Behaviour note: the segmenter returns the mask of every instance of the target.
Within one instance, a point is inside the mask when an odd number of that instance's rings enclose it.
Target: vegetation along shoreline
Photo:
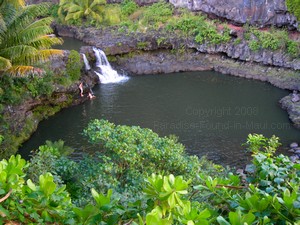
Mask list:
[[[160,224],[217,224],[221,225],[260,224],[279,224],[300,225],[300,168],[297,143],[290,146],[298,158],[293,160],[286,156],[274,154],[280,145],[278,137],[265,137],[259,134],[249,134],[244,145],[252,156],[251,163],[238,172],[233,168],[216,165],[206,159],[186,154],[184,147],[175,136],[161,137],[150,129],[134,126],[116,125],[104,119],[90,121],[83,133],[90,143],[99,147],[99,152],[85,156],[81,161],[74,161],[67,156],[74,150],[62,141],[48,142],[38,148],[28,162],[15,154],[20,144],[27,140],[36,129],[39,122],[64,108],[79,104],[88,99],[87,94],[100,81],[94,72],[85,68],[82,53],[91,62],[96,61],[92,46],[103,49],[115,67],[136,76],[144,74],[158,74],[175,72],[212,70],[231,75],[266,81],[277,87],[295,92],[279,100],[282,107],[288,111],[291,121],[300,129],[300,101],[296,101],[300,87],[300,69],[299,0],[276,0],[274,4],[258,1],[252,5],[247,1],[231,0],[229,4],[221,0],[217,2],[208,0],[200,4],[198,0],[188,1],[139,1],[125,0],[115,4],[99,0],[54,0],[50,3],[32,4],[42,1],[0,0],[0,146],[2,159],[0,163],[0,223],[7,224]],[[87,46],[81,47],[80,52],[51,49],[53,45],[61,43],[61,39],[53,35],[53,30],[60,36],[73,38],[83,41]]]

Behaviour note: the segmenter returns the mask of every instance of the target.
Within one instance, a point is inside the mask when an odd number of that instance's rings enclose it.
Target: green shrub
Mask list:
[[[149,24],[155,24],[159,22],[164,23],[166,22],[173,13],[173,9],[171,4],[161,1],[160,2],[152,4],[151,6],[146,7],[143,16],[143,23],[148,25]]]
[[[297,57],[299,53],[299,41],[295,41],[290,39],[286,30],[278,30],[272,27],[269,31],[261,31],[253,27],[252,27],[245,31],[244,36],[245,38],[245,35],[249,36],[249,41],[248,43],[249,47],[252,51],[256,51],[261,48],[266,49],[272,50],[274,51],[280,49],[286,52],[292,56]],[[250,37],[252,37],[251,41]]]
[[[185,13],[185,14],[174,20],[171,20],[168,24],[166,28],[166,29],[174,31],[175,30],[179,30],[183,32],[184,34],[188,35],[194,35],[195,33],[198,29],[202,29],[206,22],[205,23],[204,17],[200,15],[196,15],[196,16],[191,13]]]
[[[210,208],[214,209],[215,212],[221,211],[221,215],[216,216],[218,223],[226,225],[253,224],[297,224],[300,220],[300,203],[299,199],[300,195],[299,189],[300,173],[300,166],[291,162],[287,156],[280,155],[276,156],[274,154],[279,144],[277,137],[266,138],[261,135],[254,134],[248,136],[247,144],[250,150],[253,154],[252,164],[246,166],[246,172],[243,176],[244,181],[243,183],[237,175],[230,174],[225,178],[205,176],[201,176],[203,182],[198,186],[193,187],[200,192],[196,199],[205,200]]]
[[[155,133],[149,129],[145,129],[135,126],[131,127],[127,126],[117,126],[105,120],[95,120],[90,122],[88,128],[84,130],[84,134],[88,137],[91,142],[98,145],[103,148],[107,156],[111,157],[119,166],[122,170],[127,172],[128,170],[133,169],[142,173],[146,170],[148,174],[154,171],[167,171],[173,174],[185,174],[189,177],[193,177],[198,170],[198,159],[194,156],[188,156],[186,155],[184,146],[173,139],[165,137],[160,137]],[[121,177],[124,174],[120,174]]]
[[[280,46],[280,40],[273,34],[275,33],[267,32],[260,32],[258,36],[259,39],[262,45],[262,48],[266,49],[277,50]]]
[[[107,26],[115,25],[120,23],[121,21],[121,9],[119,5],[117,4],[108,4],[105,8],[104,15],[103,13],[103,18],[104,18],[102,23],[100,24],[103,24]]]
[[[70,52],[66,66],[66,71],[67,75],[71,78],[72,81],[80,80],[79,79],[81,75],[81,70],[83,66],[83,62],[81,60],[80,55],[77,51],[73,50],[70,51]]]
[[[133,0],[124,0],[123,2],[122,0],[121,7],[121,11],[122,15],[127,16],[131,15],[133,13],[137,10],[138,6]]]
[[[50,11],[50,15],[54,18],[58,18],[60,16],[58,14],[59,4],[52,4],[49,10]]]
[[[249,47],[252,51],[256,51],[260,49],[260,45],[258,41],[256,40],[251,40],[249,43]]]
[[[291,56],[296,57],[300,54],[300,49],[299,51],[300,46],[299,42],[291,40],[288,40],[286,44],[287,45],[286,48],[287,46],[287,51]]]
[[[5,104],[19,104],[29,96],[29,95],[28,91],[26,94],[26,85],[24,85],[26,78],[13,78],[9,76],[1,76],[0,81],[0,87],[5,87],[0,93],[0,103]]]
[[[300,0],[286,0],[286,4],[289,11],[296,16],[297,20],[300,21]]]
[[[249,134],[246,144],[253,157],[252,164],[247,165],[244,173],[239,176],[230,172],[225,174],[223,169],[219,166],[213,166],[204,159],[200,161],[184,155],[184,147],[174,138],[159,137],[150,130],[137,127],[117,126],[104,120],[93,120],[84,132],[89,138],[92,143],[99,145],[99,155],[93,155],[79,162],[75,162],[61,155],[69,151],[62,141],[54,142],[47,142],[33,158],[29,164],[19,156],[11,156],[9,160],[1,160],[0,165],[0,194],[5,196],[1,198],[0,213],[0,222],[4,224],[12,223],[35,224],[136,224],[142,225],[149,224],[169,225],[174,224],[209,224],[230,225],[253,224],[300,224],[300,165],[291,162],[287,156],[275,155],[277,149],[280,144],[278,138],[274,136],[267,138],[262,135]],[[69,195],[68,191],[75,192],[85,197],[81,201]],[[26,176],[30,177],[34,172],[33,180],[29,179],[25,182]],[[56,176],[44,171],[51,170]],[[174,171],[177,175],[173,175],[169,172]],[[75,206],[72,202],[78,202]],[[151,171],[156,172],[150,175]],[[67,187],[61,183],[66,183]]]
[[[49,96],[53,93],[54,87],[52,81],[52,77],[47,75],[46,75],[42,77],[38,77],[34,76],[30,78],[26,81],[26,85],[30,93],[33,97],[37,97],[43,95]]]

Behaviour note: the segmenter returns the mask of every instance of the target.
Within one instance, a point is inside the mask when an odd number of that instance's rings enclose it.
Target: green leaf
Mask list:
[[[300,164],[294,164],[293,167],[294,168],[298,170],[300,170]]]
[[[170,208],[175,208],[176,204],[175,197],[176,193],[172,193],[168,198],[168,203]]]
[[[172,189],[170,185],[168,177],[164,177],[163,187],[166,192],[172,192]]]
[[[31,190],[36,191],[37,189],[34,183],[29,179],[28,181],[27,179],[27,185]]]
[[[210,217],[211,215],[210,211],[207,209],[205,209],[199,213],[199,218],[206,219]]]
[[[238,225],[242,224],[241,221],[241,212],[239,211],[235,212],[230,212],[229,215],[229,220],[232,225]]]
[[[218,216],[217,219],[218,223],[221,225],[232,225],[230,223],[225,220],[222,216]]]
[[[255,219],[255,215],[251,213],[246,213],[248,214],[243,215],[242,219],[242,223],[245,224],[246,223],[250,225],[251,223],[252,225]]]
[[[91,190],[93,198],[94,198],[97,203],[97,204],[99,207],[103,207],[111,203],[112,189],[109,189],[107,193],[107,196],[103,195],[102,193],[98,193],[93,187]]]
[[[45,183],[45,185],[42,190],[45,194],[47,196],[49,196],[54,193],[54,192],[56,188],[56,184],[52,181],[53,182],[49,181]]]
[[[284,182],[284,180],[285,179],[279,178],[278,177],[274,179],[274,182],[278,184],[279,184]]]
[[[187,225],[194,225],[194,222],[191,220],[190,219],[187,223]]]
[[[73,210],[75,213],[80,219],[80,221],[84,223],[88,223],[91,219],[91,218],[99,213],[99,210],[94,206],[90,204],[86,205],[83,209],[75,207],[74,209],[73,207]]]

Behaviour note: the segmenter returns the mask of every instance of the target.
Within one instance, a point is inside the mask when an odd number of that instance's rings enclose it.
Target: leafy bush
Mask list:
[[[252,164],[248,165],[241,177],[230,172],[225,175],[217,172],[218,167],[211,167],[209,162],[201,160],[195,167],[201,166],[201,170],[194,174],[191,169],[184,168],[181,175],[174,176],[168,172],[172,170],[169,164],[171,156],[164,153],[169,151],[168,146],[175,149],[174,165],[183,163],[175,161],[182,158],[182,145],[178,144],[174,139],[160,138],[150,130],[137,127],[117,126],[104,120],[91,122],[85,132],[92,142],[104,148],[98,158],[90,157],[84,163],[72,161],[61,154],[67,150],[62,141],[47,144],[40,147],[40,153],[34,156],[30,165],[19,156],[13,156],[8,160],[1,160],[0,165],[0,195],[5,195],[0,201],[0,222],[6,224],[20,223],[25,224],[129,224],[137,225],[200,224],[238,225],[245,224],[300,224],[300,165],[290,161],[288,157],[281,155],[275,157],[275,151],[279,144],[278,138],[274,137],[268,138],[256,134],[248,136],[247,145],[253,156]],[[81,194],[88,196],[82,205],[74,205],[70,196],[65,185],[55,183],[55,175],[40,170],[42,165],[46,168],[56,172],[66,183],[71,182],[75,187],[82,178],[86,178],[85,183],[88,189],[81,189]],[[122,184],[124,190],[118,189],[119,180],[124,180],[124,174],[132,174],[130,184],[137,187],[131,194],[135,196],[128,199],[127,182]],[[37,179],[25,181],[27,170],[29,175],[30,167],[43,174],[36,174]],[[166,165],[147,166],[154,162],[161,162],[163,154]],[[133,161],[130,167],[129,156]],[[150,175],[151,170],[158,172]],[[100,188],[106,185],[104,189]]]
[[[265,138],[263,135],[254,135],[249,135],[247,143],[249,145],[249,149],[253,154],[252,164],[246,167],[246,174],[243,174],[244,178],[243,182],[236,176],[229,174],[228,178],[224,179],[208,177],[202,176],[203,184],[193,187],[201,193],[196,197],[201,199],[206,198],[206,200],[215,211],[222,210],[222,214],[216,217],[219,224],[230,225],[246,224],[298,224],[300,221],[300,203],[299,199],[300,195],[299,188],[300,165],[292,163],[287,156],[280,155],[274,156],[275,151],[279,144],[277,137]]]
[[[287,31],[283,30],[276,30],[275,28],[271,28],[270,31],[261,31],[253,27],[246,27],[247,29],[244,34],[244,36],[245,40],[247,36],[247,38],[249,47],[252,51],[256,51],[260,49],[260,48],[273,50],[274,51],[280,49],[284,50],[292,56],[297,57],[299,53],[299,41],[295,41],[289,38],[288,33]]]
[[[33,97],[37,97],[43,95],[50,96],[53,92],[54,90],[51,76],[46,75],[42,77],[38,77],[34,76],[30,78],[26,81],[26,85],[32,96]]]
[[[24,85],[23,87],[23,82],[18,82],[22,80],[20,79],[14,79],[9,76],[2,76],[0,79],[0,85],[1,87],[5,87],[5,89],[1,89],[0,96],[0,102],[3,104],[17,104],[21,102],[23,97],[23,99],[26,98],[26,94],[24,94],[25,90]]]
[[[64,162],[64,156],[66,156],[73,152],[73,149],[67,146],[65,146],[63,141],[60,140],[55,142],[47,141],[45,145],[40,146],[38,150],[34,154],[30,162],[31,164],[27,171],[27,178],[33,180],[33,182],[38,182],[39,175],[44,173],[51,172],[54,177],[55,183],[63,183],[62,179],[59,174],[66,176],[66,172],[64,168],[58,166],[62,160]],[[65,161],[65,165],[69,165],[71,169],[72,168],[71,164],[73,163],[72,161],[68,162]],[[38,175],[36,171],[40,171]],[[59,171],[63,169],[63,172]]]
[[[119,4],[108,4],[105,8],[105,10],[103,14],[103,22],[102,20],[101,25],[111,26],[113,25],[120,24],[121,20],[121,8]]]
[[[197,15],[195,16],[190,13],[185,13],[185,14],[181,16],[175,20],[170,21],[166,28],[173,31],[175,30],[179,30],[186,34],[194,35],[196,31],[197,30],[202,28],[205,23],[204,18],[203,16],[199,15]]]
[[[249,43],[249,47],[252,51],[256,51],[260,49],[260,45],[258,41],[255,40],[251,40]]]
[[[298,21],[300,20],[300,0],[286,0],[286,4],[288,9],[291,13],[295,15]]]
[[[121,4],[121,11],[122,15],[128,16],[135,12],[137,10],[138,6],[134,1],[130,0],[124,0]]]
[[[0,163],[0,190],[1,194],[6,194],[5,198],[1,204],[0,209],[1,215],[0,219],[2,223],[10,223],[16,221],[26,224],[32,223],[39,224],[58,222],[58,223],[71,224],[67,221],[72,217],[72,211],[71,202],[68,194],[65,190],[64,186],[58,188],[56,184],[53,182],[53,178],[51,174],[47,173],[39,177],[39,185],[35,185],[30,179],[25,183],[24,179],[25,175],[24,170],[28,165],[25,160],[19,156],[11,156],[9,160],[2,160]]]
[[[114,160],[123,171],[126,172],[133,169],[143,173],[148,170],[147,174],[155,171],[167,171],[173,174],[184,174],[190,177],[194,176],[197,173],[198,169],[197,165],[198,161],[197,157],[185,155],[185,149],[183,145],[176,142],[176,140],[165,137],[160,137],[150,129],[143,129],[137,126],[132,126],[134,127],[115,125],[105,120],[95,120],[89,123],[88,128],[84,130],[84,133],[93,144],[98,144],[100,148],[103,148],[103,152]]]
[[[300,53],[300,46],[299,42],[291,40],[288,40],[286,44],[287,48],[287,52],[291,55],[295,57],[297,57]]]
[[[81,68],[83,67],[83,63],[81,60],[80,55],[77,51],[73,50],[71,50],[69,55],[67,64],[66,65],[66,71],[67,75],[71,78],[72,81],[80,80],[79,79],[81,75]]]
[[[160,1],[160,2],[152,4],[151,6],[146,7],[143,17],[143,23],[148,25],[152,24],[156,24],[160,22],[164,24],[171,15],[172,17],[173,11],[172,5],[167,3],[163,1]]]

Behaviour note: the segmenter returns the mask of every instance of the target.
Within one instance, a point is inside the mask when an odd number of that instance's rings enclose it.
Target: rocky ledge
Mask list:
[[[299,130],[300,128],[300,101],[294,101],[293,98],[294,97],[293,94],[291,94],[285,97],[280,100],[280,103],[283,109],[287,110],[290,119]],[[299,94],[298,95],[299,97]]]
[[[193,49],[198,52],[212,54],[221,54],[233,59],[248,62],[255,62],[264,65],[291,69],[296,70],[300,70],[300,58],[294,58],[285,53],[283,50],[273,51],[265,49],[255,51],[251,51],[246,41],[239,39],[240,43],[236,43],[237,36],[233,35],[232,40],[229,42],[221,44],[210,44],[206,43],[202,44],[197,44],[194,39],[180,36],[162,31],[150,31],[146,33],[123,33],[116,30],[110,29],[81,28],[72,26],[58,25],[54,25],[57,35],[71,37],[80,40],[91,46],[95,46],[104,50],[107,55],[116,55],[129,53],[137,50],[142,51],[154,51],[160,49]],[[236,34],[236,30],[232,29],[231,33]]]
[[[243,24],[248,23],[252,25],[265,26],[269,26],[288,27],[291,29],[298,29],[298,23],[295,16],[289,13],[287,9],[285,0],[258,0],[254,1],[248,0],[170,0],[171,3],[177,7],[185,7],[193,11],[199,11],[204,12],[211,16],[226,19],[236,24],[242,25]]]

